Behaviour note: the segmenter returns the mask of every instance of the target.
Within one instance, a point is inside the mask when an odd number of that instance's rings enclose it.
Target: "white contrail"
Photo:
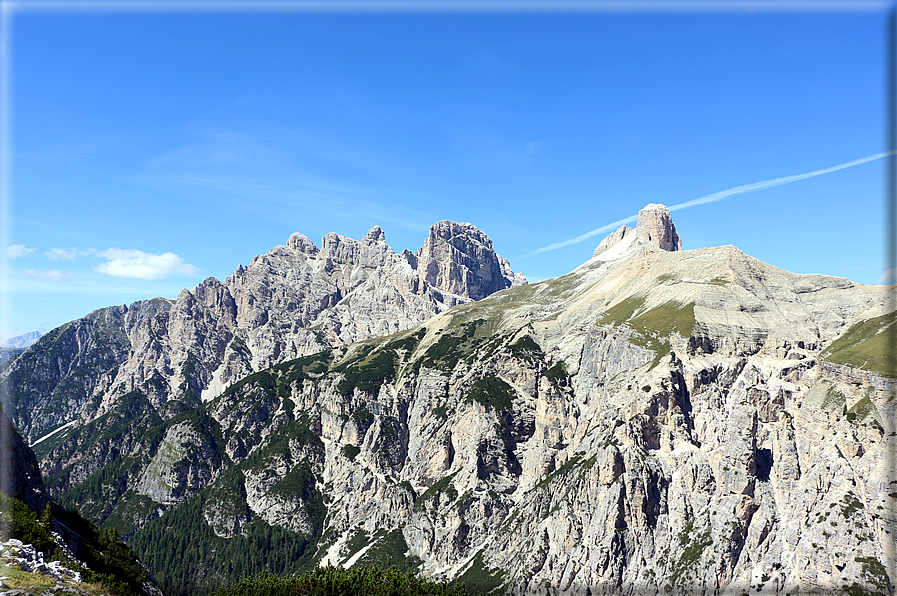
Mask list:
[[[612,230],[624,224],[637,221],[637,216],[631,216],[626,218],[593,230],[575,238],[549,245],[538,249],[520,258],[525,258],[581,242],[600,233]]]
[[[833,172],[876,160],[895,153],[896,152],[883,152],[834,166],[803,174],[781,177],[765,181],[748,184],[721,191],[669,207],[670,211],[687,208],[697,205],[714,202],[735,194],[757,191]]]
[[[897,154],[897,151],[886,151],[838,165],[802,174],[782,177],[735,187],[677,204],[669,207],[670,211],[682,209],[721,200],[732,195],[763,190],[773,187],[837,171],[886,157],[893,154]],[[581,242],[603,232],[610,231],[624,224],[633,222],[637,220],[637,214],[606,225],[571,239],[546,246],[538,249],[520,258],[522,259],[533,256]]]

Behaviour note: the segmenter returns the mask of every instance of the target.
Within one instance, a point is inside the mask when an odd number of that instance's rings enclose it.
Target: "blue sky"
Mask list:
[[[647,203],[677,204],[742,185],[819,170],[885,151],[884,59],[885,3],[867,10],[758,10],[640,11],[375,11],[143,11],[30,10],[27,0],[12,15],[10,41],[10,199],[7,209],[7,335],[54,327],[104,306],[160,296],[171,297],[211,276],[222,279],[299,230],[317,243],[331,230],[357,239],[379,224],[395,251],[420,248],[432,223],[444,219],[473,222],[493,239],[497,251],[532,280],[562,275],[587,260],[605,233],[559,249],[533,253],[635,214]],[[729,244],[785,270],[841,276],[866,284],[878,283],[884,269],[884,159],[674,212],[684,249]]]

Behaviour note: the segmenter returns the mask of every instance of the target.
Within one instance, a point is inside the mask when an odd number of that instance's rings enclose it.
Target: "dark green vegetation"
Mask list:
[[[419,343],[426,335],[426,329],[422,328],[415,332],[410,334],[406,337],[397,339],[390,342],[384,346],[384,349],[393,350],[400,352],[410,353],[414,351]]]
[[[293,411],[292,418],[260,442],[248,457],[228,467],[215,482],[162,516],[149,522],[131,537],[131,544],[169,595],[205,594],[217,587],[230,585],[262,570],[278,574],[295,573],[316,565],[315,555],[323,529],[326,507],[309,459],[317,457],[324,445],[311,427],[318,423],[317,417],[303,411]],[[270,498],[298,503],[297,513],[309,529],[307,534],[272,526],[253,514],[246,504],[245,477],[248,473],[261,474],[285,461],[295,461],[291,468],[267,493]],[[227,527],[240,523],[232,538],[219,537],[210,525],[208,515],[218,516]],[[271,377],[258,377],[268,395],[260,394],[257,398],[263,401],[280,390],[277,383],[270,384]],[[219,444],[220,428],[211,420],[207,435]],[[202,420],[203,412],[190,411],[174,419]],[[292,371],[306,370],[314,364],[307,361]],[[295,460],[292,452],[297,449],[306,455]]]
[[[276,397],[286,401],[294,389],[300,392],[305,382],[315,382],[324,376],[329,371],[333,355],[332,351],[325,351],[279,364],[269,369],[247,376],[229,387],[218,399],[226,399],[235,395],[239,395],[249,387],[259,387],[271,397]]]
[[[45,561],[61,561],[67,568],[81,573],[84,581],[101,584],[116,596],[126,596],[142,594],[141,586],[148,578],[146,571],[128,545],[120,541],[118,534],[113,528],[101,531],[75,513],[49,505],[39,517],[20,500],[0,494],[0,510],[2,517],[3,539],[16,538],[44,553]],[[60,532],[70,546],[74,546],[74,555],[86,564],[86,568],[70,558],[56,545],[51,536],[51,531]]]
[[[414,365],[415,371],[423,367],[440,370],[444,372],[451,372],[469,349],[469,344],[477,344],[474,338],[478,327],[483,324],[484,320],[479,319],[472,321],[461,323],[459,327],[445,334],[435,343],[429,347],[422,357],[417,360]]]
[[[554,383],[556,384],[569,378],[564,361],[560,361],[547,370],[544,376]]]
[[[52,551],[53,546],[48,519],[52,514],[50,509],[44,511],[39,522],[36,513],[30,510],[21,500],[0,494],[0,518],[3,522],[1,526],[6,533],[4,540],[10,538],[18,539],[25,543],[33,545],[35,549],[44,552]]]
[[[855,583],[851,587],[854,591],[846,590],[852,596],[855,594],[867,594],[870,596],[884,596],[892,594],[889,577],[883,564],[877,559],[873,557],[856,557],[855,561],[859,562],[862,566],[862,574],[864,579],[875,588],[874,591],[865,591]],[[862,593],[856,589],[863,590]]]
[[[293,412],[288,420],[263,440],[252,432],[238,431],[235,436],[254,448],[250,455],[235,465],[225,454],[223,430],[203,407],[185,407],[163,422],[140,392],[123,396],[110,413],[76,430],[72,440],[66,442],[64,458],[77,452],[103,455],[109,463],[59,495],[60,500],[78,505],[108,530],[131,534],[131,544],[170,595],[207,593],[215,587],[231,584],[263,569],[279,573],[293,573],[312,563],[327,511],[308,459],[300,459],[268,493],[274,498],[291,499],[299,503],[299,511],[312,531],[307,535],[273,527],[252,515],[245,502],[244,471],[262,471],[279,461],[293,461],[291,449],[301,449],[313,458],[324,446],[311,427],[320,422],[306,412]],[[203,455],[201,462],[213,469],[225,467],[217,482],[137,531],[138,527],[166,507],[124,488],[134,485],[149,456],[157,451],[167,430],[176,424],[189,426],[216,455]],[[244,383],[232,399],[241,400],[246,391],[255,394],[241,414],[247,416],[263,415],[277,407],[286,377],[299,384],[327,361],[318,356],[291,362],[280,370],[256,375],[253,383]],[[216,536],[202,513],[206,503],[224,519],[240,520],[245,534],[227,539]],[[50,479],[49,485],[62,485],[68,470]],[[135,418],[146,425],[133,437]]]
[[[534,362],[538,359],[542,359],[543,355],[541,348],[529,335],[524,335],[508,347],[511,355],[528,362]]]
[[[359,454],[361,450],[358,446],[351,444],[347,444],[342,447],[342,454],[351,461],[354,461],[355,457]]]
[[[344,558],[340,565],[344,564],[363,548],[369,544],[370,540],[367,534],[363,529],[359,528],[346,543],[344,548],[341,552],[341,554]]]
[[[293,577],[280,577],[266,573],[258,574],[231,587],[214,592],[214,596],[341,596],[347,595],[370,596],[466,596],[470,593],[461,585],[435,582],[422,579],[410,572],[406,573],[394,568],[385,571],[375,566],[360,566],[347,569],[336,567],[321,567]]]
[[[253,519],[245,529],[246,533],[227,539],[216,536],[203,517],[204,495],[198,495],[172,510],[161,518],[151,521],[132,538],[131,545],[154,575],[167,594],[172,596],[210,593],[213,586],[231,585],[262,570],[279,574],[295,573],[312,566],[315,544],[306,536],[271,526],[259,519]]]
[[[414,509],[419,510],[423,508],[429,500],[439,497],[444,494],[448,497],[449,501],[454,501],[459,494],[452,483],[453,478],[457,475],[457,471],[442,478],[436,482],[425,491],[420,496],[414,503]]]
[[[514,389],[507,383],[494,375],[489,375],[475,382],[468,391],[466,399],[477,402],[488,408],[492,408],[498,412],[512,411],[512,404],[515,394]]]
[[[707,526],[703,531],[696,535],[696,530],[694,524],[695,519],[690,519],[679,535],[679,547],[682,548],[682,553],[678,560],[672,562],[670,570],[670,581],[672,585],[681,588],[687,588],[695,581],[701,558],[705,550],[713,544],[713,540],[708,518]]]
[[[596,454],[585,459],[585,452],[576,452],[570,459],[539,482],[537,488],[543,487],[549,484],[558,478],[573,472],[577,472],[580,480],[586,471],[596,464]]]
[[[52,459],[67,460],[87,454],[106,463],[101,468],[97,462],[96,469],[79,483],[71,483],[70,478],[73,469],[69,468],[47,478],[46,484],[61,505],[69,509],[78,508],[86,518],[97,523],[102,523],[109,517],[118,501],[126,492],[127,480],[140,473],[146,462],[142,453],[123,449],[123,445],[133,442],[132,435],[139,432],[140,442],[152,449],[158,446],[169,423],[164,423],[143,394],[136,391],[122,396],[115,404],[111,411],[86,425],[75,428],[68,439],[51,454]],[[123,525],[117,528],[124,535],[130,532],[129,528]],[[65,485],[71,488],[60,491]]]
[[[897,377],[895,366],[894,354],[897,347],[897,331],[894,324],[897,319],[897,311],[878,317],[857,323],[825,349],[821,354],[824,359],[836,364],[843,364],[891,377]]]
[[[422,563],[422,560],[414,556],[407,556],[408,546],[405,540],[401,529],[396,529],[388,533],[381,529],[374,536],[371,541],[375,541],[369,550],[359,559],[358,564],[364,566],[371,565],[381,569],[397,568],[401,573],[412,573],[417,571]]]
[[[490,568],[485,564],[481,552],[478,552],[472,564],[457,580],[463,584],[470,590],[475,593],[481,594],[496,593],[502,593],[499,589],[503,581],[503,573],[499,570]],[[499,590],[494,593],[493,590]]]
[[[333,372],[342,372],[344,375],[337,386],[338,390],[342,395],[349,396],[355,389],[376,395],[382,385],[394,379],[396,372],[396,362],[399,355],[392,349],[385,349],[373,353],[353,362],[334,368]]]
[[[872,425],[877,427],[883,431],[878,420],[879,412],[869,396],[870,391],[867,391],[867,394],[855,403],[846,413],[846,418],[850,421],[856,423],[861,424],[868,420],[870,421]],[[871,386],[869,389],[872,390]]]

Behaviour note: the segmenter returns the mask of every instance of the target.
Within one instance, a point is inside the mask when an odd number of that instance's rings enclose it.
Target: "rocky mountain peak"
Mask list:
[[[645,206],[639,213],[636,228],[634,229],[624,225],[605,238],[594,251],[593,257],[600,255],[627,238],[631,238],[633,234],[645,242],[653,244],[666,251],[676,251],[682,249],[682,242],[677,232],[668,207],[664,205],[651,203]]]
[[[636,227],[636,231],[639,236],[667,251],[674,251],[681,250],[682,243],[671,217],[669,209],[666,205],[652,203],[640,210]]]
[[[364,242],[380,242],[385,241],[385,234],[379,226],[375,225],[371,230],[369,230],[364,238]]]
[[[303,234],[296,232],[291,235],[288,240],[287,245],[290,248],[308,255],[313,255],[317,253],[318,249],[312,241]]]
[[[527,282],[494,252],[492,240],[472,224],[443,221],[433,225],[424,246],[415,255],[407,251],[397,255],[386,243],[384,231],[376,225],[360,241],[331,232],[322,238],[319,249],[305,234],[293,233],[285,243],[253,258],[247,267],[240,266],[223,282],[211,277],[191,290],[184,289],[175,301],[159,299],[120,308],[105,309],[58,330],[18,365],[5,372],[15,378],[30,376],[32,370],[57,370],[47,383],[49,390],[35,384],[23,394],[14,421],[28,441],[78,417],[90,420],[110,410],[121,396],[135,390],[143,393],[157,409],[171,399],[212,399],[241,378],[267,367],[328,348],[404,331],[455,305],[481,299],[498,290]],[[66,380],[73,370],[78,372],[80,400],[67,400],[65,408],[45,409],[68,388]]]
[[[595,257],[605,252],[617,244],[625,238],[631,236],[634,231],[633,228],[623,225],[614,232],[605,238],[596,248],[592,256]]]
[[[479,300],[497,291],[510,287],[512,281],[505,276],[500,259],[494,251],[491,239],[473,224],[448,221],[441,221],[431,226],[429,235],[422,248],[417,251],[418,274],[431,285],[460,296],[467,296],[474,300]]]

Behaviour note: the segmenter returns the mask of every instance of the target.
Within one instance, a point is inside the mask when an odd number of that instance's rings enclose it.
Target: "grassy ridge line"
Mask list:
[[[856,323],[822,352],[821,357],[835,364],[842,364],[890,377],[897,377],[893,350],[895,346],[897,329],[894,324],[897,320],[897,311],[888,314]]]

